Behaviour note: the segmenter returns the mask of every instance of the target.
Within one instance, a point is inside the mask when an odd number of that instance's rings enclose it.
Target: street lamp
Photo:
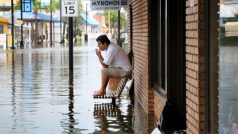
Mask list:
[[[87,29],[87,19],[88,15],[87,6],[89,4],[86,4],[86,33],[84,37],[85,37],[85,42],[88,42],[88,38]]]

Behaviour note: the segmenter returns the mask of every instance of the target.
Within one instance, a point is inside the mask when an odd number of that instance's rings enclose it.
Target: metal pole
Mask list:
[[[111,28],[110,23],[110,9],[108,12],[108,29],[109,27],[108,31],[109,35],[111,33],[111,29],[110,26]]]
[[[86,6],[86,31],[85,38],[85,42],[88,42],[88,38],[87,29],[87,20],[88,14],[87,7],[87,3]]]
[[[52,40],[52,0],[50,0],[51,9],[50,10],[50,47],[54,46],[53,45]]]
[[[24,48],[23,35],[23,23],[21,25],[21,35],[20,48],[23,49]],[[23,5],[23,1],[21,0],[20,1],[21,5],[20,3],[21,7],[20,10],[21,8],[21,20],[23,21],[23,10],[22,12]]]
[[[14,8],[13,10],[14,5],[13,0],[11,0],[11,12],[12,18],[12,22],[11,26],[12,26],[11,30],[12,38],[12,45],[11,49],[15,49],[14,44]]]
[[[119,40],[121,40],[120,37],[120,8],[118,11],[118,40],[117,41],[118,45],[122,47],[121,41]]]
[[[68,30],[69,34],[68,32],[69,46],[69,71],[73,71],[73,18],[71,17],[69,17],[69,32]]]
[[[74,38],[76,38],[77,32],[76,34],[77,30],[77,26],[76,28],[77,21],[75,16],[74,21],[75,25],[74,26],[74,30],[75,28],[74,33]],[[76,39],[75,40],[76,42]]]
[[[62,44],[62,23],[61,18],[62,20],[62,14],[61,10],[60,11],[60,41]],[[60,0],[59,4],[60,2],[60,9],[61,9],[62,9],[62,5]]]
[[[87,34],[87,19],[88,15],[87,8],[87,4],[86,7],[86,36]]]

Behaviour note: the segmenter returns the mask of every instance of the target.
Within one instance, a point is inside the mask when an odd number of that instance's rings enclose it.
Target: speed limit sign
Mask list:
[[[62,16],[65,17],[77,17],[78,15],[78,4],[77,0],[64,0],[60,1],[62,2],[61,10],[62,12]]]

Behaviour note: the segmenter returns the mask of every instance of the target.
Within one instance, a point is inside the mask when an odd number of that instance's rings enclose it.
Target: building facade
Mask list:
[[[135,95],[135,104],[136,110],[140,110],[146,114],[148,118],[140,119],[136,119],[141,123],[148,126],[144,133],[150,133],[152,130],[151,126],[156,127],[166,102],[172,104],[175,109],[181,123],[180,125],[186,129],[188,133],[198,134],[219,133],[236,133],[238,129],[238,105],[237,101],[238,95],[238,75],[236,55],[238,41],[237,36],[227,37],[223,35],[224,28],[223,23],[238,21],[238,10],[233,10],[233,16],[222,18],[218,11],[228,10],[232,8],[236,8],[238,1],[234,0],[211,1],[201,0],[179,0],[175,1],[157,0],[128,0],[128,28],[129,46],[134,50],[134,68],[133,72],[135,83],[134,87]],[[224,9],[223,6],[231,5],[228,9]],[[230,30],[237,30],[235,28]]]

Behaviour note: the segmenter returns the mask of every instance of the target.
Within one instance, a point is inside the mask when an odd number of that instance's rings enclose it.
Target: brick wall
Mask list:
[[[153,121],[154,125],[154,126],[158,124],[157,123],[160,118],[160,116],[163,110],[166,100],[164,97],[160,96],[158,92],[154,92],[154,123]]]
[[[186,66],[186,119],[187,129],[188,133],[196,134],[200,133],[204,133],[205,125],[205,101],[204,60],[204,43],[205,45],[203,16],[204,10],[204,1],[194,0],[186,0]],[[128,37],[134,37],[129,39],[129,45],[133,47],[134,53],[134,67],[135,89],[135,100],[146,113],[154,114],[154,124],[156,123],[160,116],[163,109],[166,98],[162,97],[150,87],[150,37],[150,25],[149,0],[128,0],[128,14],[131,5],[132,9],[132,13],[133,19],[131,22],[133,23],[132,28],[128,24],[128,31],[132,30],[132,36],[130,36],[130,31]],[[130,15],[129,17],[129,21],[130,23]]]
[[[132,21],[130,20],[131,18],[129,14],[128,19],[128,23],[129,21],[128,27],[129,47],[133,47],[134,53],[134,69],[133,74],[134,72],[135,86],[135,102],[136,100],[138,104],[149,116],[154,115],[153,120],[149,120],[149,124],[153,124],[154,128],[155,127],[163,109],[166,100],[162,97],[150,87],[150,42],[150,21],[149,23],[150,17],[149,7],[150,5],[149,0],[128,0],[128,15],[130,12],[130,5],[132,9],[132,14],[133,18]],[[133,23],[131,29],[130,25],[130,21],[131,22]],[[130,34],[130,30],[132,30],[132,37]],[[132,39],[132,43],[131,42]]]
[[[204,61],[203,56],[204,58],[203,49],[204,44],[203,17],[203,3],[202,1],[194,0],[187,0],[186,3],[186,111],[187,127],[188,133],[198,134],[199,133],[204,133],[204,129],[205,125],[204,124],[205,118],[204,111],[205,113],[204,85]]]
[[[133,46],[134,56],[134,69],[133,74],[134,72],[135,87],[135,102],[138,102],[145,111],[147,113],[153,110],[153,104],[150,103],[153,101],[149,101],[149,59],[149,49],[148,28],[149,24],[148,20],[148,1],[146,0],[130,0],[132,1],[128,1],[129,8],[130,4],[132,8],[133,20],[132,19],[133,27],[132,29],[133,33],[133,37],[132,42],[134,43],[129,46]],[[128,37],[131,37],[129,33]],[[130,26],[129,28],[128,32],[129,30],[130,32]],[[128,39],[131,40],[130,38]]]

